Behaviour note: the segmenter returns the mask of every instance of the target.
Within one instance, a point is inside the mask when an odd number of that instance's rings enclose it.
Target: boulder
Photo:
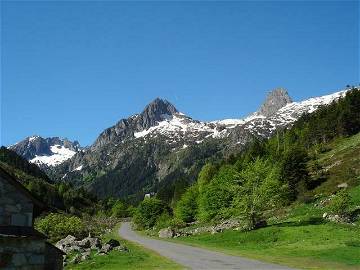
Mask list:
[[[106,244],[110,245],[112,248],[120,246],[120,242],[114,239],[110,239]]]
[[[170,238],[174,237],[175,234],[173,230],[169,227],[170,228],[165,228],[160,230],[159,233],[159,237],[162,238]]]
[[[75,255],[75,257],[69,262],[72,264],[77,264],[81,262],[81,256],[82,255],[79,254]]]
[[[113,250],[124,252],[128,252],[129,251],[127,247],[123,245],[122,245],[115,247]]]
[[[347,188],[348,186],[349,185],[345,182],[343,183],[342,183],[336,186],[339,188]]]
[[[113,248],[110,244],[106,244],[104,245],[103,245],[99,252],[100,253],[108,254]]]
[[[84,261],[89,259],[91,254],[91,251],[89,250],[87,251],[85,251],[85,252],[81,254],[81,261]]]
[[[88,243],[90,248],[93,249],[101,249],[101,242],[99,238],[93,237],[88,237],[81,240],[84,241],[86,243]]]

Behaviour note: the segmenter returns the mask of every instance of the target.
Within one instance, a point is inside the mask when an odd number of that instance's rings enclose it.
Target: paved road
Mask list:
[[[226,255],[218,252],[215,252],[204,249],[181,244],[158,240],[149,238],[139,235],[132,230],[130,223],[126,222],[120,227],[119,232],[120,236],[125,239],[142,245],[147,248],[155,251],[161,255],[170,259],[190,269],[222,270],[229,269],[241,269],[248,270],[252,269],[257,270],[290,270],[290,268],[273,264],[266,263],[258,261],[235,256]]]

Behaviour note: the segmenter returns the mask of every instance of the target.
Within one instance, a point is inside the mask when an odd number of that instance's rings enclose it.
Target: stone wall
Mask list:
[[[0,237],[0,269],[9,270],[43,270],[45,263],[45,258],[46,244],[43,239],[34,239],[30,237],[1,236]]]
[[[32,226],[33,212],[33,204],[31,200],[21,193],[12,185],[8,181],[4,179],[0,175],[0,225],[28,226]]]

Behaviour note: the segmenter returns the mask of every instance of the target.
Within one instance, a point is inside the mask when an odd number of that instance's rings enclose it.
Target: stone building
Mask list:
[[[30,270],[55,270],[62,269],[62,262],[64,253],[46,241],[46,237],[33,228],[34,219],[46,206],[31,195],[29,191],[14,177],[0,167],[0,269],[13,270],[23,269]]]

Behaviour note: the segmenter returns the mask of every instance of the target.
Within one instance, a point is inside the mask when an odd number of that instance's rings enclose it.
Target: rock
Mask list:
[[[75,237],[71,235],[68,235],[67,237],[58,241],[55,245],[55,246],[61,250],[66,253],[68,253],[75,250],[76,251],[77,251],[81,248],[77,246],[76,243],[77,242]]]
[[[99,252],[100,253],[104,253],[106,254],[110,252],[113,248],[111,245],[107,244],[105,244],[105,246],[104,244]]]
[[[89,259],[91,255],[91,251],[87,251],[81,254],[81,261],[84,261]]]
[[[169,227],[170,228],[161,229],[159,232],[159,237],[162,238],[170,238],[174,237],[175,234],[173,230]]]
[[[260,114],[268,117],[274,115],[279,109],[292,102],[292,100],[285,89],[281,88],[278,88],[269,93],[265,101],[261,107],[259,111]]]
[[[76,241],[78,242],[76,243],[79,247],[86,248],[90,248],[91,246],[91,244],[89,238],[84,238],[84,239],[80,241]]]
[[[254,226],[255,229],[263,228],[267,226],[267,224],[266,220],[260,220],[262,221],[258,221]]]
[[[332,222],[341,223],[351,223],[351,221],[350,217],[342,215],[336,215],[338,214],[332,215],[333,214],[328,214],[326,217],[326,219]]]
[[[125,252],[129,251],[127,247],[122,245],[115,247],[113,250]]]
[[[339,188],[347,188],[348,186],[349,185],[345,182],[343,183],[342,183],[336,186]]]
[[[110,239],[106,244],[110,245],[112,248],[120,246],[120,242],[114,239]]]
[[[84,239],[83,240],[87,239],[85,240],[89,242],[89,247],[92,249],[100,249],[101,247],[101,242],[99,238],[93,237],[88,237]]]
[[[78,254],[69,262],[72,264],[79,264],[77,263],[81,262],[81,256],[82,255]]]
[[[58,248],[67,254],[73,251],[76,251],[82,253],[89,250],[93,249],[97,249],[97,250],[101,249],[101,242],[99,238],[92,237],[88,237],[83,239],[79,241],[76,241],[76,237],[70,235],[63,239],[62,239],[56,243],[56,247]]]

